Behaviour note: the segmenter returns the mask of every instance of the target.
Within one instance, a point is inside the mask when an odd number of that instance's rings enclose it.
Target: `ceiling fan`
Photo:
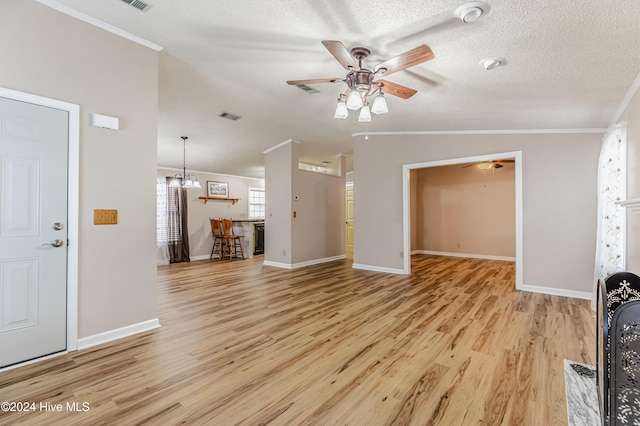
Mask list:
[[[422,45],[396,56],[377,65],[372,70],[362,67],[362,61],[370,55],[370,50],[364,47],[355,47],[349,50],[339,41],[325,40],[321,42],[325,47],[343,67],[349,71],[346,77],[342,77],[286,81],[290,85],[300,86],[309,84],[346,82],[348,89],[339,96],[335,118],[348,118],[348,109],[355,110],[361,109],[359,122],[371,122],[371,112],[378,114],[389,112],[386,103],[382,95],[386,93],[405,99],[414,95],[417,91],[408,87],[385,80],[380,79],[376,80],[377,76],[385,76],[425,62],[434,58],[432,50],[426,45]],[[371,108],[367,98],[376,95]]]
[[[461,167],[462,168],[467,168],[473,166],[477,167],[484,170],[493,168],[496,169],[504,167],[503,163],[504,164],[511,163],[515,163],[515,160],[509,159],[504,160],[500,160],[486,161],[468,164]]]

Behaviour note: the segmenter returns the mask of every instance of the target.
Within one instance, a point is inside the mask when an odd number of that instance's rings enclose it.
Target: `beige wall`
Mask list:
[[[515,176],[513,164],[507,164],[499,169],[481,170],[474,166],[466,167],[459,165],[425,168],[412,171],[416,176],[416,193],[410,204],[416,205],[417,216],[411,227],[415,228],[416,250],[466,254],[471,255],[515,258]]]
[[[375,136],[370,135],[368,140],[356,139],[354,150],[354,185],[356,189],[355,207],[354,263],[363,266],[402,270],[403,266],[403,172],[402,165],[515,151],[522,151],[523,195],[523,285],[591,292],[595,251],[596,201],[596,179],[598,159],[602,134],[480,134],[472,135]]]
[[[292,240],[291,236],[292,230],[292,174],[295,166],[297,169],[297,154],[294,156],[294,148],[297,148],[298,143],[293,141],[265,154],[265,200],[266,204],[265,225],[265,248],[264,261],[287,264],[292,264]]]
[[[324,259],[345,255],[345,192],[346,180],[344,171],[346,164],[345,156],[339,157],[342,176],[335,176],[306,171],[298,169],[299,143],[291,142],[267,153],[265,161],[266,205],[265,236],[265,261],[294,266],[301,263],[318,261]]]
[[[0,0],[0,51],[3,55],[0,70],[0,85],[7,88],[80,105],[80,157],[79,242],[69,242],[79,244],[79,338],[157,318],[155,239],[155,194],[158,73],[157,69],[158,53],[31,1]],[[98,113],[120,117],[120,131],[112,131],[88,126],[88,113]],[[111,226],[94,226],[93,209],[118,209],[119,224]]]
[[[190,175],[196,177],[202,185],[201,189],[187,189],[188,199],[188,222],[190,255],[191,259],[210,256],[213,241],[209,218],[230,218],[234,220],[247,219],[248,215],[248,188],[265,188],[264,180],[260,179],[208,173],[194,172],[187,170]],[[239,198],[238,202],[234,204],[228,201],[219,201],[209,200],[206,204],[198,198],[205,196],[207,191],[207,181],[227,182],[229,186],[229,198]],[[182,170],[159,168],[158,176],[166,177],[181,174]]]

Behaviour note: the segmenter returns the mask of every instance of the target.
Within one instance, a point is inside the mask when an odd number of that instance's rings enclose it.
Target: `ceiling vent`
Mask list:
[[[225,118],[230,120],[235,121],[239,120],[241,117],[237,115],[231,113],[225,112],[221,112],[223,113],[219,114],[219,117]]]
[[[141,11],[145,12],[153,6],[151,5],[139,0],[121,0],[129,5],[136,8]]]
[[[311,87],[304,84],[300,84],[295,86],[306,92],[311,94],[320,93],[319,91]]]

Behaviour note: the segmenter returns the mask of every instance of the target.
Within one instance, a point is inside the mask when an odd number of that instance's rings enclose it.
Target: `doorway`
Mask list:
[[[346,254],[353,254],[354,245],[353,242],[354,220],[353,198],[354,194],[353,189],[353,182],[348,182],[346,186],[346,230],[345,234],[346,246]]]
[[[504,159],[513,159],[515,170],[515,237],[516,281],[516,289],[521,290],[523,286],[522,259],[523,259],[522,228],[522,155],[521,151],[500,153],[471,157],[459,158],[403,165],[403,243],[404,251],[407,255],[404,256],[403,272],[407,274],[411,274],[411,255],[411,207],[410,202],[411,186],[410,171],[416,169],[454,165],[460,165],[471,163],[489,162]]]
[[[0,243],[0,343],[4,349],[0,361],[0,368],[14,366],[50,355],[77,349],[77,295],[78,237],[79,106],[73,104],[7,89],[0,88],[1,113],[0,152],[2,160]]]

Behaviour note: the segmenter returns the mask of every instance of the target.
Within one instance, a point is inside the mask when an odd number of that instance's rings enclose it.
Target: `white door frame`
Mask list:
[[[68,234],[67,255],[67,313],[66,352],[77,350],[78,330],[78,290],[79,216],[79,131],[80,127],[79,115],[80,109],[79,105],[0,87],[0,97],[52,108],[68,112],[68,207],[67,230]]]
[[[404,258],[403,273],[410,274],[410,260],[411,256],[410,239],[410,171],[416,169],[487,161],[491,161],[510,158],[515,159],[515,216],[516,260],[516,279],[515,288],[522,291],[523,285],[523,252],[522,189],[522,151],[514,151],[508,152],[461,158],[457,158],[419,163],[407,164],[403,165],[403,242]]]

